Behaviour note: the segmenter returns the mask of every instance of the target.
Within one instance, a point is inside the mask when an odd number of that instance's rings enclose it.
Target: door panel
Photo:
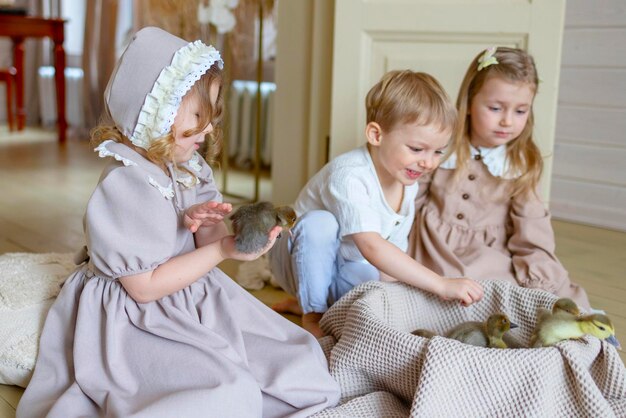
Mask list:
[[[368,90],[385,72],[394,69],[409,69],[431,73],[440,81],[454,102],[463,75],[470,61],[480,50],[493,45],[513,46],[528,50],[534,55],[542,82],[535,103],[536,128],[535,136],[544,155],[552,154],[556,113],[557,94],[565,0],[497,0],[485,1],[467,0],[463,1],[391,0],[340,0],[335,2],[335,16],[331,108],[330,159],[364,143],[365,110],[364,100]],[[551,171],[551,162],[547,158],[543,177],[549,179]],[[543,181],[543,194],[547,199],[549,181]]]

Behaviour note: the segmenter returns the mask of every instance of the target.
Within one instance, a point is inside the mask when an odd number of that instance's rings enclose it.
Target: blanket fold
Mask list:
[[[535,325],[537,308],[551,308],[557,297],[541,290],[521,288],[502,281],[483,281],[485,295],[482,301],[469,307],[464,307],[457,303],[443,301],[433,295],[400,283],[371,282],[358,286],[330,308],[321,321],[321,327],[330,336],[325,343],[337,342],[328,348],[331,372],[342,388],[341,406],[319,413],[318,417],[371,416],[407,416],[416,417],[447,416],[481,417],[488,416],[626,416],[626,370],[615,348],[608,343],[589,336],[579,340],[561,342],[554,347],[534,349],[494,349],[471,346],[443,337],[428,339],[410,334],[416,328],[427,328],[442,335],[460,322],[472,320],[483,321],[492,313],[503,312],[514,322],[521,326],[511,334],[521,342],[527,345]]]

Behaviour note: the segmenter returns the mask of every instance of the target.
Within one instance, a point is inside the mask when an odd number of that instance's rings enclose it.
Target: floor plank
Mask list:
[[[22,389],[16,386],[0,385],[0,397],[5,400],[10,407],[15,410],[21,398],[23,391]]]
[[[16,414],[15,408],[11,407],[6,400],[3,399],[1,393],[0,396],[0,418],[15,418]]]

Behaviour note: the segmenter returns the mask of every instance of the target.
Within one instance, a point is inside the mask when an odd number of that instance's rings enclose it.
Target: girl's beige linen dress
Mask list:
[[[589,309],[589,301],[583,288],[571,282],[567,272],[555,255],[555,242],[549,212],[537,197],[526,201],[509,197],[507,181],[494,177],[480,159],[470,159],[466,174],[457,182],[452,181],[455,170],[440,168],[429,178],[420,179],[420,189],[426,192],[417,197],[416,221],[411,234],[414,240],[412,254],[416,260],[440,274],[449,277],[468,277],[479,280],[505,280],[524,287],[542,289],[562,297],[573,298],[582,308]]]
[[[235,283],[218,268],[214,268],[190,286],[154,302],[138,304],[126,292],[117,278],[151,270],[172,257],[192,251],[195,247],[193,235],[181,225],[183,210],[195,203],[221,199],[208,165],[197,156],[184,166],[200,179],[194,186],[183,172],[170,170],[169,175],[125,145],[108,141],[98,148],[101,156],[113,156],[88,203],[84,223],[89,259],[68,278],[47,317],[41,338],[39,354],[33,377],[18,406],[17,416],[21,418],[54,417],[260,417],[307,416],[337,403],[339,396],[338,385],[329,374],[325,357],[318,343],[311,335],[266,307]]]

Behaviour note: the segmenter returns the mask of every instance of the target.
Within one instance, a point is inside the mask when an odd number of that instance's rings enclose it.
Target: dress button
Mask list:
[[[463,200],[464,199],[465,200],[469,199],[469,194],[465,193],[462,195]]]
[[[461,220],[464,219],[464,215],[462,213],[458,213],[460,214],[457,214],[457,219]]]
[[[400,221],[396,221],[395,223],[395,227],[396,226],[400,225]]]
[[[469,174],[468,179],[471,181],[475,180],[476,176],[472,174]]]
[[[482,155],[478,154],[474,156],[475,160],[481,160],[481,156]]]

